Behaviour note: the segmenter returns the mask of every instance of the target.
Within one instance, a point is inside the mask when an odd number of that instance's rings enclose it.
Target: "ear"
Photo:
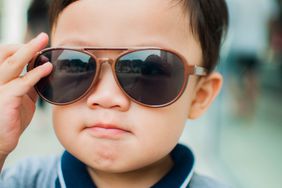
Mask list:
[[[188,116],[189,119],[195,119],[199,117],[207,110],[218,94],[221,88],[223,80],[222,76],[218,73],[211,73],[209,76],[201,78],[198,82],[195,88],[195,93],[192,102],[190,110]]]

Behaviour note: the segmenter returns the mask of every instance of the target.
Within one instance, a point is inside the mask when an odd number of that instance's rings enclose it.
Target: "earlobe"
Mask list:
[[[212,73],[208,76],[200,79],[200,80],[196,86],[195,90],[195,94],[191,104],[191,107],[188,116],[189,119],[195,119],[201,116],[208,108],[212,103],[218,94],[221,88],[223,80],[222,76],[218,73]]]

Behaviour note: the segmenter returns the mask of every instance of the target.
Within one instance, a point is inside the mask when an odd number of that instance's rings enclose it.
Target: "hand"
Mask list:
[[[37,99],[37,95],[33,87],[40,79],[48,75],[52,70],[52,66],[49,62],[34,69],[22,76],[20,74],[27,64],[31,61],[35,54],[47,45],[48,41],[48,37],[46,34],[42,33],[26,44],[20,45],[0,45],[0,157],[3,163],[3,156],[7,156],[10,152],[14,150],[19,140],[20,136],[31,121],[35,111],[35,103]],[[0,171],[1,169],[1,160],[0,162]]]

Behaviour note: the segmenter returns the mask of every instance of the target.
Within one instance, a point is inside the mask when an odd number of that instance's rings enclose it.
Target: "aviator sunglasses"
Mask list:
[[[28,67],[28,71],[47,62],[51,62],[53,66],[52,72],[47,76],[41,79],[35,86],[37,93],[46,101],[52,104],[59,105],[65,105],[73,103],[81,99],[94,87],[98,79],[102,64],[109,63],[111,67],[116,82],[120,89],[133,101],[141,105],[149,107],[163,107],[171,104],[177,100],[183,93],[188,81],[189,75],[205,76],[208,72],[205,68],[194,65],[189,65],[182,55],[172,50],[156,48],[157,47],[119,48],[47,48],[38,53]],[[120,53],[117,57],[113,58],[103,57],[98,57],[99,52],[104,52],[109,51]]]

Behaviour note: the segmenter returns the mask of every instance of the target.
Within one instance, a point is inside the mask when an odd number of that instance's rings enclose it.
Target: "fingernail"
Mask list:
[[[48,68],[52,67],[52,64],[49,62],[47,62],[42,65],[41,66],[42,69],[44,69],[48,67]]]
[[[51,62],[47,62],[42,65],[42,66],[47,67],[52,66]]]
[[[38,34],[36,38],[34,39],[39,40],[40,40],[44,37],[45,37],[46,34],[42,32],[43,33]]]

